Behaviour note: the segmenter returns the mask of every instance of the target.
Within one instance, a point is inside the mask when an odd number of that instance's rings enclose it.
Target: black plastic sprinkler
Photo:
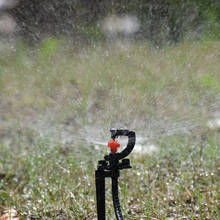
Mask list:
[[[112,196],[114,208],[115,213],[117,220],[123,220],[118,194],[118,179],[120,174],[120,170],[127,169],[131,168],[129,159],[123,159],[129,155],[133,149],[135,144],[136,137],[135,132],[127,130],[117,129],[110,129],[111,137],[113,140],[112,142],[108,142],[108,146],[111,150],[110,154],[105,156],[103,160],[98,161],[98,166],[95,172],[96,184],[96,192],[97,208],[98,220],[105,220],[106,216],[105,211],[105,178],[110,177],[112,180]],[[120,145],[119,143],[115,141],[115,137],[116,138],[120,136],[128,136],[128,143],[126,148],[120,153],[116,153],[117,149]],[[121,159],[123,160],[120,162]]]

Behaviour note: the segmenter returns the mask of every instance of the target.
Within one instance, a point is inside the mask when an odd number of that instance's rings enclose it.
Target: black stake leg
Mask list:
[[[98,220],[105,220],[105,177],[102,170],[96,170],[95,174],[96,186],[96,192],[97,208]]]
[[[112,180],[112,196],[114,208],[115,213],[117,220],[123,220],[123,218],[120,205],[118,194],[118,179],[117,177],[113,177]]]

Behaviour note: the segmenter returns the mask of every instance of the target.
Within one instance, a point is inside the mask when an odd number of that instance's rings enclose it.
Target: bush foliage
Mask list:
[[[152,0],[137,0],[133,1],[123,0],[110,0],[96,1],[86,0],[82,1],[78,0],[65,0],[61,1],[53,0],[33,0],[31,1],[21,0],[18,6],[10,11],[10,12],[16,19],[20,27],[19,35],[22,35],[32,40],[37,41],[50,35],[62,35],[74,37],[74,40],[80,39],[81,41],[90,39],[97,35],[97,26],[98,22],[108,15],[115,14],[131,14],[137,16],[141,23],[141,27],[139,32],[137,38],[149,40],[157,44],[164,42],[177,42],[186,37],[200,37],[202,32],[209,37],[219,38],[220,8],[220,4],[218,0],[209,0],[205,1],[199,0],[188,0],[182,1],[172,0],[160,0],[156,1]],[[84,32],[90,25],[89,32]],[[90,30],[94,28],[95,31]]]

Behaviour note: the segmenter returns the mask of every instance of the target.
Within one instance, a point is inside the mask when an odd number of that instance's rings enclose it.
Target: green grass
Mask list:
[[[122,171],[120,179],[120,196],[122,203],[122,208],[126,219],[140,219],[140,215],[145,219],[161,219],[169,217],[181,218],[185,216],[189,218],[210,219],[217,219],[218,214],[219,190],[219,174],[220,148],[219,144],[213,144],[208,139],[202,157],[199,153],[199,146],[190,146],[188,142],[181,137],[173,136],[160,142],[160,154],[131,158],[133,169],[128,171]],[[58,144],[52,144],[46,140],[36,139],[34,143],[25,149],[21,149],[19,153],[15,154],[13,148],[1,145],[1,154],[0,158],[1,172],[6,175],[1,177],[0,193],[1,197],[1,208],[12,207],[18,210],[23,219],[30,217],[37,219],[92,219],[96,217],[95,204],[95,196],[94,171],[96,166],[97,160],[102,158],[104,152],[96,152],[93,146],[73,146],[70,148],[65,148]],[[113,214],[113,210],[110,193],[110,182],[108,179],[107,184],[108,191],[107,194],[107,206],[108,220]],[[217,135],[217,133],[211,135]]]
[[[110,135],[106,131],[112,126],[125,126],[136,131],[138,136],[146,136],[158,147],[159,152],[140,156],[133,154],[131,158],[133,169],[121,172],[120,183],[120,198],[125,219],[165,219],[169,217],[193,219],[219,219],[220,171],[220,149],[219,130],[206,127],[207,121],[214,118],[220,107],[220,41],[199,43],[185,42],[178,45],[158,50],[145,43],[141,44],[136,43],[123,47],[116,45],[94,45],[90,47],[72,45],[68,45],[63,41],[51,38],[43,42],[39,47],[29,48],[23,43],[18,43],[13,47],[1,46],[0,57],[0,201],[0,211],[9,208],[15,208],[23,219],[96,219],[94,173],[98,160],[102,159],[108,149],[99,150],[85,139],[88,134],[95,140],[94,130],[104,135],[107,143]],[[109,220],[114,216],[110,193],[107,189],[107,216]],[[87,125],[93,128],[86,132]],[[107,188],[110,189],[110,181],[107,181]],[[65,138],[69,140],[64,143]]]

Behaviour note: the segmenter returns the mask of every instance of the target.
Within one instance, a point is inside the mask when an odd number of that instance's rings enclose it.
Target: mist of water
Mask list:
[[[70,111],[65,114],[62,111],[62,101],[58,101],[66,98],[64,95],[68,88],[62,87],[63,91],[58,91],[54,92],[53,88],[48,88],[48,96],[51,96],[50,100],[55,100],[54,108],[45,108],[44,111],[35,111],[35,107],[29,107],[30,114],[23,113],[21,119],[16,118],[17,127],[21,130],[26,129],[30,130],[39,137],[50,137],[51,141],[58,141],[63,145],[69,145],[77,142],[81,142],[86,145],[93,144],[96,146],[102,146],[110,137],[109,130],[111,127],[122,128],[128,128],[137,132],[137,152],[145,152],[145,148],[150,152],[156,152],[157,148],[155,144],[156,140],[169,136],[178,134],[190,135],[199,127],[203,127],[206,129],[219,129],[219,110],[220,104],[219,97],[219,93],[213,93],[216,97],[209,101],[211,96],[208,89],[193,106],[192,101],[192,95],[187,89],[183,89],[183,94],[173,94],[173,85],[178,78],[178,75],[184,74],[191,65],[189,56],[188,63],[179,64],[185,67],[175,70],[164,67],[163,60],[155,60],[147,54],[143,55],[147,58],[132,56],[132,48],[137,46],[141,48],[140,44],[150,44],[149,41],[133,41],[144,29],[145,25],[149,22],[153,25],[153,21],[147,21],[143,24],[143,17],[138,14],[113,13],[97,19],[91,29],[87,27],[82,28],[83,33],[104,37],[105,40],[102,43],[106,49],[101,55],[98,49],[100,43],[92,42],[89,46],[80,44],[73,44],[77,39],[75,35],[71,35],[70,29],[66,29],[68,23],[75,27],[74,21],[69,21],[62,26],[61,14],[54,15],[54,19],[59,21],[59,27],[53,22],[52,26],[43,19],[42,24],[48,32],[52,27],[57,28],[61,33],[68,32],[71,37],[64,37],[62,45],[67,48],[72,47],[77,48],[76,52],[69,51],[72,55],[73,59],[79,59],[82,65],[77,71],[84,75],[83,63],[91,62],[91,72],[96,64],[99,72],[99,65],[107,64],[106,68],[110,67],[117,73],[117,66],[115,69],[111,67],[117,64],[117,61],[108,61],[110,55],[115,48],[121,53],[122,59],[125,59],[127,63],[136,65],[136,71],[132,73],[125,73],[134,75],[137,77],[148,77],[147,73],[143,73],[142,66],[143,62],[149,62],[149,66],[156,61],[158,65],[151,74],[156,76],[158,72],[162,72],[164,68],[174,72],[173,78],[164,78],[165,83],[169,84],[164,91],[153,91],[151,95],[147,94],[137,94],[137,99],[143,100],[136,107],[132,106],[132,102],[129,101],[129,93],[127,98],[118,88],[118,94],[113,97],[105,91],[105,87],[111,88],[115,85],[103,85],[103,81],[97,81],[92,91],[86,91],[82,95],[73,79],[68,85],[74,87],[74,92],[79,96],[63,104],[73,103],[72,107],[75,109],[80,108],[84,103],[86,106],[80,115]],[[30,79],[26,76],[28,80],[35,81],[39,77],[46,74],[47,69],[46,65],[53,65],[49,60],[58,43],[54,40],[46,41],[45,45],[39,48],[41,55],[32,57],[39,50],[30,48],[30,58],[26,57],[20,58],[26,67],[36,72],[37,78]],[[5,34],[13,32],[22,23],[16,23],[13,17],[6,14],[0,17],[0,32]],[[62,71],[68,71],[65,66],[69,65],[64,62],[59,74],[55,75],[56,70],[52,70],[51,76],[46,77],[44,83],[46,88],[47,79],[54,80],[56,84],[62,83]],[[0,9],[3,10],[15,7],[18,1],[6,1],[0,0]],[[41,34],[39,30],[39,24],[41,20],[36,20],[36,32],[31,34],[37,37]],[[22,48],[20,52],[16,45],[9,45],[14,48],[15,55],[22,56]],[[14,121],[7,122],[2,115],[2,122],[6,123],[6,127],[13,127]],[[158,50],[162,57],[166,57],[166,47]],[[94,57],[98,59],[93,61],[88,61],[88,57],[93,53],[98,53]],[[206,86],[210,87],[210,80],[203,78],[201,82]],[[179,82],[180,86],[188,83],[190,88],[194,85],[190,81]],[[127,81],[131,86],[138,87],[141,85],[134,81],[133,84]],[[59,9],[55,5],[50,9],[52,13]],[[164,27],[168,30],[168,21],[164,18]],[[56,54],[57,61],[62,59],[63,54]],[[53,38],[53,32],[43,35],[47,37]],[[160,59],[157,55],[157,49],[153,48],[155,58]],[[152,32],[147,32],[153,34],[156,32],[151,24],[147,26],[152,28]],[[105,43],[111,38],[112,44],[106,46]],[[103,107],[108,104],[108,99],[111,100],[111,106]],[[173,66],[172,59],[170,63],[166,63],[167,66]],[[123,76],[119,76],[115,80],[123,80]],[[87,95],[86,105],[82,97]],[[10,139],[11,135],[5,135],[4,139]],[[65,120],[57,119],[58,115],[61,119],[63,113]],[[197,19],[194,17],[188,17],[191,21]],[[103,73],[97,72],[101,79]],[[154,18],[154,9],[150,11]],[[183,53],[181,46],[178,53]],[[9,56],[13,56],[13,52],[9,52]],[[151,77],[156,81],[161,79]],[[28,29],[35,29],[34,25]],[[219,56],[218,52],[212,56]],[[34,70],[29,67],[34,65]],[[185,11],[185,15],[191,11]],[[24,100],[28,103],[31,100]],[[38,66],[37,62],[42,62]],[[51,89],[53,94],[49,94]],[[39,61],[33,60],[39,58]],[[86,94],[91,92],[95,94]],[[24,84],[27,88],[29,85]],[[138,50],[134,50],[136,54]],[[199,71],[199,67],[195,71]],[[42,96],[39,92],[38,96]],[[123,88],[123,81],[121,84]]]

